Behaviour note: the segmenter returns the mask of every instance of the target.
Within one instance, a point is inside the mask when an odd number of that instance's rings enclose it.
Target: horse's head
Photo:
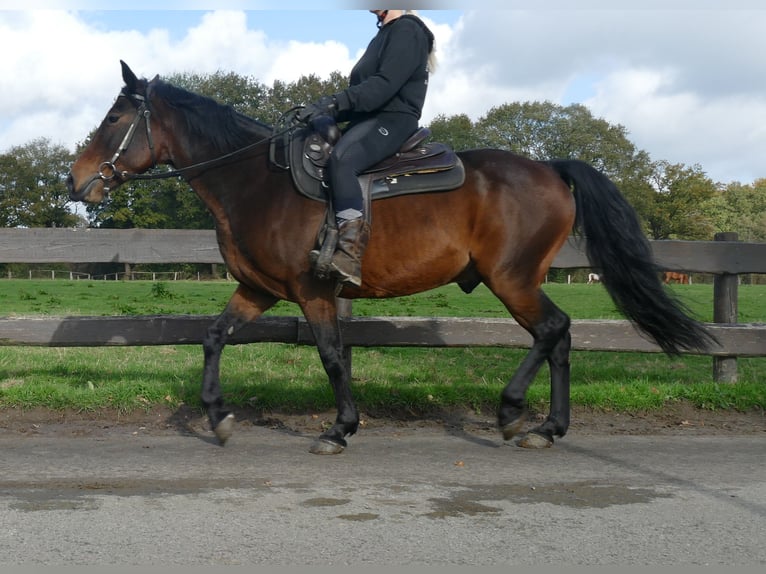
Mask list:
[[[72,166],[67,181],[70,198],[75,201],[101,202],[110,190],[124,183],[129,175],[147,171],[164,158],[157,158],[155,146],[158,130],[151,116],[150,96],[153,80],[138,79],[128,66],[121,61],[123,78],[125,85],[88,144]]]

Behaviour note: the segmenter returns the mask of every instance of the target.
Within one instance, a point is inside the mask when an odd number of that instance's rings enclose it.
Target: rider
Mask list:
[[[356,286],[361,285],[361,261],[369,236],[369,213],[365,213],[366,201],[357,177],[363,171],[397,152],[406,139],[417,130],[426,94],[429,74],[433,67],[434,36],[424,23],[409,10],[370,10],[378,19],[378,32],[350,73],[348,88],[335,94],[324,96],[300,111],[299,119],[308,123],[320,116],[329,115],[338,121],[349,122],[330,157],[328,168],[332,201],[338,227],[338,243],[330,265],[332,274],[338,281]]]

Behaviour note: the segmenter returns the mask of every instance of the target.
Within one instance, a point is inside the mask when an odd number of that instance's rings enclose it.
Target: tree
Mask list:
[[[432,127],[434,138],[452,143],[456,147],[490,147],[508,150],[537,160],[560,159],[579,159],[595,167],[610,177],[635,209],[641,219],[645,223],[654,203],[655,192],[650,181],[653,170],[648,152],[637,149],[627,136],[627,131],[623,126],[610,124],[603,119],[595,118],[586,107],[576,104],[564,107],[548,102],[518,102],[506,104],[493,108],[473,125],[466,116],[438,117]]]
[[[429,125],[432,135],[432,139],[446,144],[456,151],[471,149],[480,147],[481,141],[472,122],[468,116],[464,114],[449,116],[439,115],[435,117]]]
[[[269,91],[268,100],[263,110],[264,115],[259,116],[269,123],[274,123],[284,113],[293,107],[309,104],[323,95],[336,93],[348,86],[348,81],[340,72],[336,71],[331,74],[329,79],[323,80],[314,74],[303,76],[295,82],[287,83],[275,80]]]
[[[713,223],[705,207],[714,196],[716,192],[715,184],[702,170],[698,165],[688,167],[682,164],[671,164],[666,161],[660,161],[655,164],[653,178],[655,193],[653,197],[654,201],[647,218],[651,237],[656,240],[671,239],[692,239],[709,240],[713,234]]]
[[[61,145],[53,145],[46,138],[39,138],[25,145],[11,148],[7,153],[0,155],[0,223],[5,227],[71,227],[80,223],[78,216],[69,209],[70,202],[65,182],[74,156]]]
[[[186,182],[180,179],[170,179],[133,182],[122,185],[111,193],[109,201],[96,204],[88,204],[86,208],[92,227],[115,228],[175,229],[210,229],[214,227],[212,216]]]
[[[172,75],[167,78],[168,82],[196,93],[212,98],[222,104],[231,106],[238,112],[268,124],[274,124],[280,116],[294,106],[305,105],[316,100],[323,95],[338,92],[347,86],[347,80],[337,71],[332,73],[328,79],[324,80],[313,74],[303,76],[294,82],[286,83],[276,79],[270,88],[253,78],[241,76],[232,72],[226,73],[219,71],[211,75],[189,74]]]
[[[169,76],[166,81],[174,85],[213,99],[223,104],[232,106],[238,112],[248,116],[260,119],[262,112],[267,105],[269,97],[268,88],[253,78],[242,76],[232,72],[218,71],[210,75],[192,74],[177,74]]]
[[[766,179],[758,179],[751,185],[745,185],[735,182],[721,188],[706,205],[706,210],[709,214],[716,232],[738,232],[740,240],[748,242],[761,242],[766,241]]]
[[[623,179],[628,174],[636,171],[636,164],[645,165],[649,157],[643,152],[639,152],[627,137],[627,131],[623,126],[610,124],[603,119],[595,118],[585,106],[575,104],[565,107],[547,102],[508,103],[492,109],[476,123],[475,128],[483,145],[508,150],[537,160],[560,159],[578,159],[590,164],[612,178]]]

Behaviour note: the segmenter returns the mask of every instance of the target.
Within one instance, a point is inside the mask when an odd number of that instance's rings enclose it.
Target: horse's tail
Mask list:
[[[654,261],[650,245],[641,228],[637,214],[613,183],[604,175],[586,163],[574,160],[555,160],[548,163],[572,189],[577,207],[575,231],[585,234],[587,256],[592,266],[601,270],[601,281],[623,315],[653,340],[668,354],[678,354],[682,349],[706,351],[716,340],[703,324],[690,317],[688,308],[675,298],[663,285],[659,277],[660,269]]]

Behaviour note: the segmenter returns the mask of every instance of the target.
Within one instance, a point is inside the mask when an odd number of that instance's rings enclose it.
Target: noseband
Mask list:
[[[151,112],[148,107],[147,101],[145,97],[138,94],[126,94],[123,90],[118,97],[124,97],[141,102],[136,111],[136,115],[129,127],[121,143],[111,159],[100,164],[98,171],[98,176],[104,183],[104,193],[110,192],[109,183],[118,177],[124,180],[130,179],[130,175],[127,171],[119,172],[115,165],[122,153],[126,151],[134,136],[139,123],[143,120],[145,124],[148,145],[152,159],[152,168],[156,167],[156,159],[151,130],[150,120]]]

